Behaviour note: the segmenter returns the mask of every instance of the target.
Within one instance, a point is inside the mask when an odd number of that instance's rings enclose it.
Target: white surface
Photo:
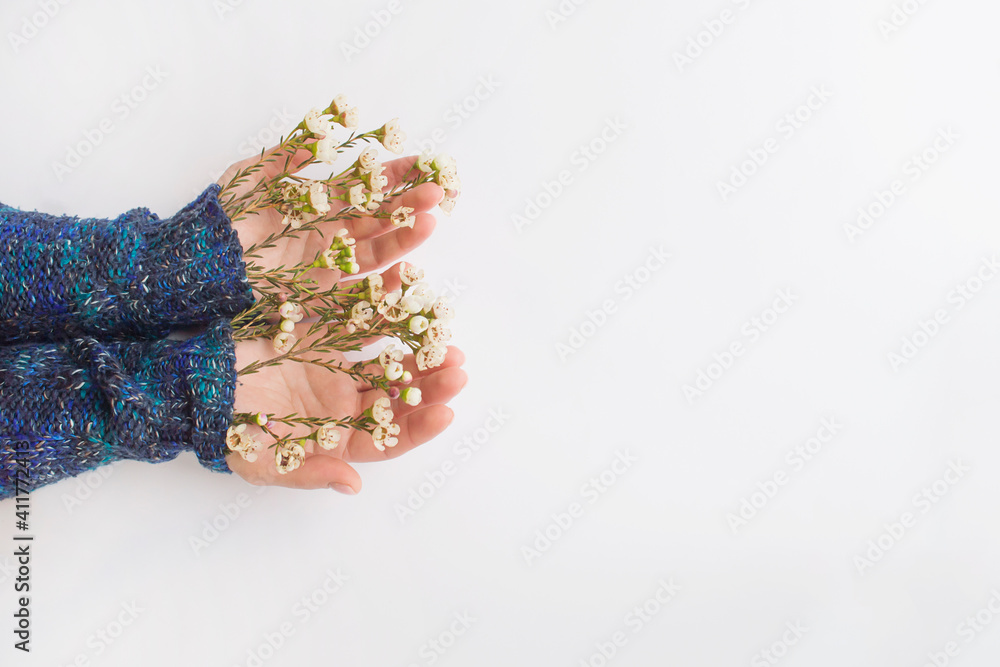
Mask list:
[[[343,91],[361,106],[365,125],[400,116],[413,148],[441,127],[468,188],[457,210],[413,258],[438,280],[460,282],[458,342],[467,352],[470,384],[454,405],[458,418],[441,438],[390,464],[360,466],[366,487],[360,496],[255,488],[202,471],[191,456],[165,465],[119,464],[83,504],[66,509],[76,480],[35,493],[34,652],[26,659],[4,629],[3,664],[68,665],[247,665],[284,622],[293,630],[264,665],[601,665],[600,647],[620,631],[626,639],[608,665],[764,665],[761,650],[794,639],[780,665],[922,665],[955,641],[951,665],[996,665],[1000,620],[987,610],[981,632],[962,625],[1000,591],[998,408],[1000,279],[989,281],[961,309],[951,292],[999,250],[996,3],[927,3],[886,39],[878,25],[894,11],[892,2],[587,2],[553,29],[545,16],[558,2],[402,1],[400,13],[350,63],[339,46],[389,3],[243,2],[221,17],[212,2],[68,2],[16,54],[9,37],[41,4],[18,0],[2,4],[0,202],[48,211],[111,215],[140,204],[170,215],[254,143],[275,116],[294,118]],[[851,244],[843,228],[897,178],[906,188],[882,218]],[[724,202],[716,184],[771,137],[778,148],[746,185]],[[704,395],[689,403],[681,389],[735,341],[745,350]],[[682,73],[673,56],[728,7],[736,20]],[[521,550],[575,501],[584,514],[530,566]],[[402,525],[395,507],[448,460],[458,471]],[[60,183],[52,167],[107,116],[115,129]],[[911,361],[895,371],[887,357],[941,308],[948,320]],[[781,471],[788,481],[735,535],[726,516]],[[252,502],[209,547],[195,554],[189,541],[242,493]],[[609,298],[616,310],[579,351],[562,361],[556,348]],[[570,171],[564,191],[520,234],[511,220],[563,170]],[[860,572],[856,558],[907,510],[915,519],[879,562]],[[844,424],[835,437],[798,470],[785,454],[814,435],[825,417]],[[925,512],[913,497],[945,473],[954,459],[971,469]],[[773,302],[780,289],[792,292],[796,302],[754,341],[742,329]],[[951,127],[958,139],[915,181],[905,164]],[[824,85],[832,95],[792,137],[777,124]],[[637,292],[615,286],[660,246],[672,256]],[[637,459],[603,495],[583,489],[620,451]],[[167,75],[126,118],[115,101],[141,83],[149,66]],[[681,590],[646,623],[628,615],[671,578]],[[471,458],[459,443],[485,424],[492,408],[510,417]],[[615,118],[627,126],[592,163],[575,153]],[[464,611],[476,620],[441,656],[426,647]],[[322,587],[330,569],[349,578],[308,616],[296,604]],[[447,112],[476,91],[481,76],[500,82],[460,124]],[[132,601],[144,610],[109,646],[95,637]],[[11,626],[12,579],[1,571],[0,612]],[[0,537],[9,545],[14,509],[0,506]],[[797,622],[808,629],[799,639],[785,628]]]

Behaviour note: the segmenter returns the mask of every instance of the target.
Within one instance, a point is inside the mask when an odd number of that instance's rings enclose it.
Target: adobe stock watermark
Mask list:
[[[293,620],[285,620],[277,624],[273,630],[262,633],[260,641],[246,651],[246,657],[242,665],[246,667],[261,667],[275,656],[278,652],[296,632],[298,628],[307,623],[328,604],[350,578],[339,568],[328,568],[324,573],[324,579],[308,593],[302,596],[292,605],[290,613]]]
[[[417,652],[422,662],[411,662],[407,667],[421,667],[421,665],[429,666],[434,664],[446,654],[473,626],[478,620],[467,611],[454,613],[453,619],[446,628],[422,644]]]
[[[550,515],[551,521],[543,527],[535,531],[534,540],[521,547],[521,553],[527,564],[531,566],[574,526],[584,515],[587,509],[603,497],[638,460],[628,449],[617,451],[614,459],[605,469],[582,484],[579,493],[581,499],[570,503],[563,511],[556,512]]]
[[[474,113],[480,109],[483,103],[490,99],[498,89],[502,87],[502,82],[498,81],[493,74],[480,76],[476,83],[475,87],[470,93],[451,105],[442,115],[443,125],[436,127],[430,131],[425,139],[416,140],[415,144],[419,152],[437,153],[440,146],[446,142],[449,136],[449,131],[454,132],[470,119]]]
[[[745,159],[733,166],[727,179],[717,181],[716,188],[722,201],[726,202],[748,184],[753,177],[801,130],[828,104],[833,95],[824,84],[813,87],[808,95],[800,105],[785,114],[776,122],[774,127],[776,134],[768,137],[758,145],[747,150]]]
[[[904,162],[899,177],[895,178],[883,189],[875,190],[869,203],[858,208],[854,222],[843,223],[843,228],[848,241],[852,244],[871,229],[876,223],[883,218],[907,191],[908,185],[918,182],[939,159],[953,147],[960,137],[950,126],[946,128],[939,128],[934,139],[922,150],[913,154]]]
[[[687,40],[686,46],[682,49],[673,51],[673,58],[680,74],[684,72],[686,67],[693,66],[695,62],[711,48],[736,21],[740,13],[748,9],[754,4],[755,0],[730,0],[737,9],[725,8],[718,15],[704,21],[699,31]]]
[[[409,488],[406,500],[395,504],[394,509],[401,524],[406,522],[442,489],[449,479],[458,473],[462,464],[467,463],[488,444],[492,438],[510,418],[509,414],[505,413],[502,407],[489,408],[489,414],[483,424],[454,444],[452,448],[452,455],[436,468],[424,474],[425,480]]]
[[[188,537],[189,545],[196,556],[200,556],[204,550],[217,541],[225,531],[235,524],[245,512],[253,504],[253,498],[249,493],[240,492],[233,501],[219,504],[219,511],[212,517],[203,521],[200,533]],[[268,486],[259,486],[252,496],[258,496],[267,490]]]
[[[106,465],[74,478],[76,486],[72,493],[62,492],[60,498],[68,513],[71,514],[86,501],[91,498],[93,494],[107,479],[111,477],[115,469],[113,465]]]
[[[751,667],[772,667],[778,663],[787,656],[793,646],[797,645],[808,629],[798,620],[785,623],[785,629],[779,638],[763,649],[754,654],[750,662]]]
[[[989,591],[990,596],[982,607],[965,617],[955,628],[954,633],[959,638],[947,642],[938,650],[933,650],[926,653],[927,661],[923,663],[922,667],[946,667],[951,664],[952,660],[960,655],[964,644],[965,648],[974,641],[979,635],[987,629],[1000,614],[1000,590],[994,588]]]
[[[521,212],[512,214],[511,221],[518,233],[536,222],[544,211],[548,209],[575,181],[578,175],[582,174],[602,155],[608,150],[609,146],[617,141],[628,128],[627,124],[617,117],[606,119],[603,129],[589,141],[579,145],[570,157],[569,168],[562,168],[552,180],[544,180],[539,191],[525,200],[525,206]]]
[[[245,0],[214,0],[213,7],[219,19],[224,20],[227,16],[245,3]]]
[[[66,147],[66,154],[62,162],[53,162],[53,171],[59,183],[81,165],[86,158],[90,155],[134,113],[137,109],[170,75],[157,65],[147,67],[140,82],[111,102],[109,114],[100,120],[95,127],[85,129],[82,139]]]
[[[545,16],[550,28],[554,31],[562,24],[570,19],[582,5],[586,4],[589,0],[560,0],[557,6],[546,10]]]
[[[104,654],[125,632],[127,628],[131,627],[145,610],[134,602],[122,602],[119,610],[110,621],[94,632],[87,636],[85,643],[86,649],[77,654],[69,664],[74,667],[88,667],[92,660]]]
[[[875,537],[869,540],[864,551],[854,557],[853,562],[859,574],[863,576],[877,563],[881,561],[890,550],[902,540],[905,536],[917,523],[920,517],[924,516],[949,494],[953,487],[968,475],[973,469],[959,459],[949,461],[948,467],[940,477],[922,488],[911,497],[911,508],[903,511],[891,521],[883,524],[883,530]]]
[[[370,12],[371,18],[361,25],[355,26],[353,37],[349,40],[342,40],[339,45],[340,51],[348,64],[372,44],[403,10],[403,4],[401,0],[389,0],[385,7]]]
[[[995,253],[989,257],[984,257],[973,274],[960,282],[946,294],[945,305],[936,308],[929,318],[918,320],[915,326],[911,327],[910,333],[903,336],[899,347],[887,353],[887,361],[894,372],[913,361],[930,343],[940,335],[944,327],[951,323],[955,315],[968,305],[1000,273],[1000,264]]]
[[[903,29],[918,13],[928,0],[905,0],[894,4],[889,14],[878,21],[876,26],[884,40],[888,41],[893,35]]]
[[[654,593],[627,612],[624,616],[621,628],[615,630],[605,639],[595,642],[593,651],[585,658],[580,658],[579,667],[604,667],[637,635],[668,605],[673,601],[680,589],[672,578],[661,578]]]
[[[0,559],[0,585],[6,584],[16,572],[16,565],[5,556]]]
[[[770,305],[764,308],[759,314],[748,319],[739,329],[740,335],[719,352],[714,353],[711,361],[703,367],[698,369],[693,382],[683,385],[681,389],[690,406],[707,392],[724,376],[747,351],[785,315],[798,300],[798,296],[792,293],[790,289],[779,289]]]
[[[727,513],[726,520],[734,535],[742,528],[748,525],[777,495],[784,487],[829,445],[845,426],[835,417],[824,417],[814,435],[802,443],[797,444],[788,450],[784,458],[785,467],[781,467],[762,481],[757,482],[755,490],[741,498],[735,511]]]
[[[256,131],[248,135],[237,147],[237,157],[234,161],[237,162],[254,157],[259,157],[262,151],[276,145],[284,135],[288,133],[297,123],[296,119],[286,108],[278,109],[274,108],[267,122]],[[206,174],[209,182],[214,182],[231,166],[232,161],[228,161]],[[203,188],[200,184],[194,195],[201,194]]]
[[[606,299],[595,309],[586,311],[583,321],[569,328],[569,335],[567,339],[556,343],[555,348],[560,360],[564,363],[573,355],[580,351],[608,322],[618,311],[620,305],[628,301],[652,280],[653,276],[665,267],[672,255],[665,251],[662,246],[650,246],[647,255],[639,266],[623,275],[613,286],[614,297]]]
[[[17,31],[8,32],[8,38],[12,51],[16,54],[42,31],[71,0],[37,0],[38,10],[23,18]]]

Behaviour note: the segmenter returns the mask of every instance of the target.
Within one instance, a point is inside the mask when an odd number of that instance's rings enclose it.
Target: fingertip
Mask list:
[[[447,350],[446,359],[449,364],[455,366],[463,366],[466,360],[466,356],[462,350],[454,346],[448,346]]]

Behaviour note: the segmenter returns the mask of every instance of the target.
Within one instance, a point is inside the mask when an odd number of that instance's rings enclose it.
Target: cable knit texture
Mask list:
[[[57,341],[90,336],[103,340],[148,340],[165,337],[171,328],[205,324],[216,317],[233,317],[253,304],[252,290],[246,275],[239,238],[218,200],[219,186],[214,184],[175,216],[162,220],[145,208],[134,209],[112,220],[55,216],[0,206],[0,342]]]
[[[161,462],[175,458],[182,451],[194,451],[202,464],[215,471],[229,472],[224,456],[225,436],[233,416],[236,369],[235,348],[228,319],[214,320],[206,331],[187,340],[102,342],[90,336],[59,343],[0,346],[0,499],[15,495],[15,476],[20,471],[22,493],[121,459]]]

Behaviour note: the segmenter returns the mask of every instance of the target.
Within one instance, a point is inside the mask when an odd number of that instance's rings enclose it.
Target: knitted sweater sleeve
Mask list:
[[[175,215],[162,220],[145,208],[134,209],[114,219],[85,219],[23,211],[0,204],[0,343],[61,340],[90,336],[102,339],[153,339],[165,337],[171,328],[204,324],[218,316],[233,317],[253,304],[253,294],[247,277],[239,238],[218,200],[219,186],[212,184],[198,198]]]
[[[224,456],[226,433],[233,416],[236,362],[231,326],[227,319],[217,319],[203,332],[187,340],[104,342],[88,337],[50,344],[22,344],[0,347],[0,499],[11,497],[118,460],[129,459],[158,462],[174,459],[182,451],[193,451],[204,466],[214,471],[229,472]]]

